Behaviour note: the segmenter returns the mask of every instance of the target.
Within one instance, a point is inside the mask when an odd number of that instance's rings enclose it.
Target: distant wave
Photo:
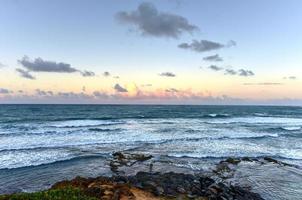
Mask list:
[[[301,130],[302,132],[302,127],[300,126],[279,126],[281,127],[276,127],[265,129],[265,131],[275,133],[273,132],[280,133],[284,136],[293,136],[297,135],[294,133],[302,133]]]
[[[142,124],[151,124],[149,125],[156,124],[174,124],[177,122],[172,122],[166,121],[162,122],[160,121],[158,122],[145,122]]]
[[[42,119],[44,118],[32,118],[26,119],[28,118],[21,119],[23,118],[13,119],[8,119],[3,122],[7,123],[11,123],[18,122],[18,123],[23,122],[33,122],[37,121],[42,122],[59,122],[63,121],[80,120],[112,120],[119,119],[121,118],[109,117],[66,117],[54,116],[52,117],[45,117],[45,120]]]
[[[254,116],[252,117],[233,117],[227,118],[223,120],[216,119],[211,121],[205,121],[205,123],[210,124],[283,124],[286,126],[296,126],[300,124],[302,124],[302,118],[290,117],[264,117]]]
[[[33,122],[55,122],[74,121],[78,121],[82,120],[84,121],[91,120],[104,121],[117,120],[138,119],[163,119],[161,115],[160,114],[162,113],[157,113],[160,115],[151,114],[153,115],[137,115],[118,117],[119,116],[109,117],[59,117],[61,116],[55,117],[48,117],[43,120],[43,118],[35,118],[25,119],[27,118],[21,119],[22,118],[14,119],[7,119],[2,123],[12,123]],[[174,119],[183,118],[187,119],[196,118],[224,118],[233,116],[231,114],[223,113],[210,113],[208,114],[199,114],[201,115],[196,114],[192,116],[191,115],[185,116],[178,115],[166,117],[169,118]]]
[[[97,120],[66,120],[68,121],[64,121],[57,123],[52,123],[47,127],[64,128],[76,128],[87,127],[104,126],[117,125],[121,124],[125,124],[127,122],[121,121],[117,121],[109,120],[111,121]]]
[[[229,117],[232,115],[226,114],[220,114],[212,113],[210,114],[204,115],[204,117],[217,118],[224,118]]]
[[[28,157],[35,158],[31,162],[27,160],[27,163],[22,163],[17,165],[12,162],[11,166],[7,159],[7,164],[4,165],[8,168],[16,168],[20,165],[21,166],[30,166],[50,163],[54,162],[59,161],[69,160],[70,158],[83,157],[81,156],[91,155],[108,152],[120,149],[117,147],[122,144],[126,145],[124,150],[126,150],[135,148],[152,149],[154,145],[162,145],[167,144],[168,146],[178,144],[178,143],[190,145],[190,142],[195,142],[204,141],[203,144],[207,140],[214,143],[222,140],[226,141],[221,143],[228,143],[235,139],[240,140],[247,140],[246,142],[251,139],[263,139],[275,137],[278,137],[278,134],[260,134],[262,135],[235,137],[226,136],[218,137],[208,137],[188,138],[190,137],[175,139],[141,140],[132,140],[122,142],[116,141],[108,143],[97,143],[97,141],[87,144],[71,144],[60,146],[37,147],[27,148],[26,147],[17,149],[6,149],[0,151],[0,159],[2,155],[13,155],[17,160],[21,159],[22,160]],[[212,157],[218,157],[221,155],[213,152],[208,152],[206,151],[201,153],[188,152],[178,153],[179,156],[184,156],[201,158]],[[264,156],[261,152],[252,153],[243,151],[239,154],[234,156],[252,156]],[[284,157],[292,159],[298,158],[302,157],[295,152],[287,152]],[[222,155],[228,157],[233,156],[232,152],[226,152]],[[108,149],[104,151],[102,149],[98,149],[98,146],[106,148],[105,144],[113,150]],[[277,149],[276,152],[272,152],[272,155],[278,155]],[[166,154],[163,150],[162,154]],[[39,157],[35,159],[37,154]],[[48,159],[44,159],[45,156]]]
[[[120,128],[113,129],[99,128],[90,128],[87,130],[95,132],[116,132],[114,131],[118,132],[124,130]]]
[[[260,117],[272,117],[274,116],[266,113],[255,113],[252,115]]]
[[[143,140],[141,139],[136,140],[122,141],[122,142],[118,140],[114,141],[101,142],[97,141],[93,141],[85,143],[78,143],[70,144],[72,143],[67,143],[64,145],[56,145],[50,144],[46,146],[19,147],[19,148],[0,149],[0,153],[7,152],[29,151],[55,150],[65,150],[71,150],[75,148],[77,149],[77,148],[94,145],[93,146],[101,145],[99,146],[117,144],[115,145],[121,144],[136,145],[159,144],[163,144],[177,142],[181,141],[186,142],[194,141],[209,140],[214,141],[221,140],[246,139],[257,139],[272,138],[280,136],[277,134],[260,134],[258,135],[236,136],[222,136],[214,137],[216,136],[210,137],[212,136],[196,137],[192,137],[175,138],[177,139],[171,138],[167,139],[161,138],[148,140],[148,139]]]
[[[288,131],[292,131],[301,130],[302,127],[300,126],[294,126],[290,127],[281,127],[281,129]]]
[[[29,165],[23,166],[17,167],[19,166],[8,167],[0,168],[0,172],[3,171],[7,170],[22,169],[34,167],[43,166],[51,165],[61,163],[66,163],[74,161],[81,160],[97,158],[104,158],[110,154],[99,154],[97,155],[93,155],[75,156],[71,156],[67,158],[63,159],[52,160],[47,162],[33,163]]]
[[[234,157],[233,155],[218,156],[206,155],[188,154],[181,154],[175,153],[177,154],[172,153],[172,154],[165,155],[168,157],[174,158],[172,157],[179,158],[192,158],[209,159],[222,160],[226,159],[230,157]],[[290,157],[292,156],[286,157],[288,156],[278,156],[269,154],[261,155],[249,155],[247,156],[243,154],[244,155],[236,155],[235,157],[238,158],[242,158],[246,157],[253,158],[262,159],[260,158],[270,157],[279,160],[301,160],[301,159]],[[300,166],[296,165],[292,165],[292,166],[297,168],[301,168]]]

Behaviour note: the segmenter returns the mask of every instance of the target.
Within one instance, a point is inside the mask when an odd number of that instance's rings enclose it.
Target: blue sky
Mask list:
[[[174,88],[183,93],[188,90],[195,91],[185,95],[202,93],[204,98],[209,92],[211,97],[229,96],[241,99],[254,99],[264,101],[271,99],[302,99],[301,91],[302,85],[298,75],[302,73],[302,15],[301,10],[302,2],[298,0],[266,0],[242,1],[238,0],[222,1],[217,0],[197,1],[183,1],[179,0],[161,1],[152,1],[153,6],[161,13],[167,13],[185,18],[189,24],[196,26],[199,30],[191,33],[185,31],[176,38],[166,36],[162,37],[152,35],[142,36],[141,30],[134,24],[120,22],[116,17],[118,12],[125,12],[130,13],[138,8],[144,1],[55,0],[51,1],[41,0],[0,0],[0,63],[6,66],[0,68],[0,88],[10,90],[10,94],[2,94],[0,102],[12,102],[16,99],[20,102],[43,102],[44,98],[32,97],[28,100],[28,96],[35,96],[37,89],[58,92],[69,92],[80,93],[83,86],[87,87],[86,95],[91,95],[94,91],[115,94],[114,85],[118,84],[130,91],[134,90],[132,96],[139,91],[146,91],[139,85],[152,84],[153,88],[148,90],[153,95],[168,88]],[[27,80],[19,76],[15,68],[23,68],[16,62],[26,55],[30,59],[41,58],[48,61],[68,63],[73,67],[81,71],[87,70],[95,72],[96,77],[84,79],[78,75],[55,73],[44,73],[32,72],[37,80]],[[201,53],[179,48],[180,43],[191,43],[192,40],[205,40],[225,44],[232,40],[236,42],[236,46]],[[207,70],[209,65],[218,65],[223,68],[242,69],[253,71],[254,75],[250,77],[227,76],[216,71]],[[205,62],[202,58],[217,54],[223,58],[224,62],[214,63]],[[175,78],[166,79],[157,75],[165,71],[176,74]],[[101,76],[106,71],[121,79],[109,79]],[[126,98],[125,102],[131,101],[123,94],[120,101]],[[23,95],[17,94],[16,90],[24,90]],[[294,77],[296,78],[289,80],[283,77]],[[273,85],[259,83],[281,83]],[[181,97],[180,103],[187,103]],[[63,100],[54,98],[54,102]],[[243,86],[246,82],[251,84]],[[147,100],[152,103],[152,98]]]

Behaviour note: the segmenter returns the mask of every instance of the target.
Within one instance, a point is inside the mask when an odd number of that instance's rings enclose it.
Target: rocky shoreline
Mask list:
[[[109,165],[111,169],[116,175],[109,177],[86,178],[78,177],[70,181],[64,181],[56,183],[51,189],[61,189],[67,187],[73,187],[80,188],[89,196],[96,197],[102,200],[135,199],[199,199],[244,200],[259,200],[263,199],[260,195],[252,192],[242,187],[215,181],[214,179],[202,173],[198,174],[189,174],[169,172],[167,173],[153,172],[153,163],[149,162],[149,172],[143,172],[141,171],[132,176],[120,175],[125,173],[119,169],[123,167],[130,167],[139,162],[143,162],[154,158],[150,155],[115,152]],[[229,158],[219,163],[213,172],[219,175],[232,170],[228,166],[228,164],[232,164],[237,165],[242,159]],[[253,161],[248,158],[243,158],[243,160]]]
[[[216,183],[214,179],[205,176],[177,173],[172,172],[163,174],[159,173],[140,172],[133,176],[116,176],[110,177],[84,178],[78,177],[70,181],[63,181],[55,184],[51,189],[60,189],[68,187],[74,187],[79,188],[84,191],[85,194],[91,197],[95,197],[102,200],[135,199],[182,199],[207,199],[236,200],[234,199],[243,200],[263,200],[260,195],[249,191],[241,187],[237,186],[227,185],[223,183]]]
[[[239,158],[228,158],[219,162],[209,171],[202,171],[198,170],[191,173],[181,172],[170,172],[154,169],[157,164],[156,160],[153,156],[139,153],[119,152],[114,152],[108,163],[113,176],[101,176],[94,178],[89,178],[77,177],[71,180],[60,181],[56,183],[49,189],[38,193],[38,198],[33,198],[31,194],[36,195],[37,193],[26,194],[26,197],[17,194],[0,196],[0,200],[21,199],[32,200],[39,199],[62,199],[77,199],[126,200],[139,199],[137,200],[173,199],[232,200],[260,200],[264,199],[261,195],[252,190],[253,185],[245,185],[240,182],[235,181],[239,179],[235,175],[240,165],[255,164],[259,166],[264,166],[269,165],[281,167],[297,167],[268,157],[258,158],[251,158],[247,157]],[[51,196],[47,192],[56,193],[61,194],[52,198],[45,198]],[[72,194],[72,198],[67,195]],[[68,194],[65,194],[67,190]]]
[[[89,178],[77,177],[71,180],[60,181],[54,184],[48,191],[53,191],[64,190],[72,188],[80,191],[80,193],[88,198],[92,198],[104,200],[148,199],[198,199],[245,200],[258,200],[263,199],[260,194],[254,193],[249,186],[235,184],[232,182],[236,168],[240,163],[258,163],[259,165],[270,164],[281,166],[292,166],[269,157],[265,157],[261,159],[251,158],[246,157],[242,158],[228,158],[217,163],[215,167],[209,172],[200,171],[191,173],[171,172],[160,172],[153,169],[154,159],[153,155],[147,155],[138,153],[114,152],[108,163],[114,176],[101,176],[94,178]],[[137,166],[143,165],[145,170],[136,172],[130,175],[126,173],[127,170],[132,169]],[[0,197],[1,200],[16,199],[10,195]],[[68,198],[54,198],[57,199],[70,199]],[[74,199],[84,199],[82,197]]]

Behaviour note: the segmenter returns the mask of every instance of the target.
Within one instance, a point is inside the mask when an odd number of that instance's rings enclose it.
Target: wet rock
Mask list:
[[[203,189],[207,188],[214,183],[216,182],[212,179],[208,177],[200,177],[199,181],[200,181],[201,188]]]
[[[269,162],[281,165],[294,167],[295,166],[281,161],[279,161],[270,157],[265,157],[262,159],[268,162]]]
[[[151,192],[155,192],[157,187],[157,184],[154,182],[150,180],[147,181],[143,182],[142,183],[142,187],[145,189],[150,191]]]
[[[116,159],[121,160],[126,158],[124,154],[121,152],[116,152],[112,154]]]
[[[248,157],[244,157],[240,160],[247,162],[251,162],[256,161]]]
[[[196,175],[177,173],[170,172],[162,174],[160,173],[156,173],[138,172],[135,176],[127,177],[122,176],[108,177],[100,177],[93,179],[77,178],[73,180],[61,182],[52,187],[70,186],[81,187],[87,195],[103,200],[135,199],[130,187],[138,187],[145,191],[149,192],[156,196],[176,198],[183,199],[181,197],[193,199],[224,199],[229,200],[233,199],[244,200],[258,200],[262,199],[259,195],[237,186],[229,186],[221,182],[217,183],[209,177]]]
[[[160,186],[157,186],[155,189],[154,193],[156,196],[160,196],[164,194],[164,188]]]
[[[191,194],[187,194],[187,197],[190,199],[197,199],[198,196],[196,195]]]
[[[215,195],[219,194],[218,193],[218,190],[214,187],[210,187],[209,189],[210,193],[211,193]]]
[[[111,161],[109,165],[112,172],[117,172],[119,167],[122,165],[118,162],[116,161]]]
[[[231,186],[231,189],[234,194],[234,197],[239,200],[263,200],[263,199],[259,194],[251,192],[247,192],[242,188],[238,186]]]
[[[227,163],[226,162],[222,162],[217,165],[215,170],[212,170],[216,173],[230,172],[231,170]]]
[[[274,163],[279,164],[279,161],[276,160],[272,158],[268,157],[266,157],[262,158],[266,161]]]
[[[251,192],[245,188],[230,185],[220,182],[221,180],[209,176],[209,174],[189,174],[169,172],[167,173],[162,173],[138,172],[136,175],[130,176],[117,175],[112,177],[84,178],[78,177],[70,181],[63,181],[52,186],[56,188],[72,186],[81,188],[87,195],[103,200],[135,199],[134,193],[130,192],[134,189],[146,192],[154,197],[163,198],[189,199],[228,200],[262,200],[261,196]],[[215,172],[215,177],[222,177],[224,173],[232,173],[238,163],[238,159],[232,158],[219,163],[216,167]],[[112,166],[117,167],[129,159],[138,158],[137,156],[120,153],[115,154],[116,159],[112,161]],[[138,156],[142,160],[147,159],[147,156]]]
[[[112,154],[115,160],[124,161],[122,162],[127,162],[131,160],[141,161],[145,161],[150,159],[154,156],[150,155],[140,154],[124,153],[120,152],[116,152]]]
[[[119,172],[119,167],[126,166],[130,167],[136,163],[137,162],[142,162],[150,159],[154,156],[150,155],[140,154],[135,154],[119,152],[116,152],[111,155],[113,155],[113,159],[112,159],[109,164],[112,172],[117,173]],[[152,171],[152,166],[150,166],[150,171]]]
[[[182,186],[178,186],[177,188],[177,192],[183,194],[187,193],[186,192],[186,191]]]
[[[113,176],[112,178],[114,182],[121,183],[119,184],[126,183],[128,182],[128,178],[124,176]]]
[[[230,157],[228,158],[224,161],[235,165],[236,165],[241,162],[241,160],[237,158],[234,158]]]
[[[132,157],[132,159],[139,161],[145,161],[150,159],[154,156],[150,155],[138,154],[133,154]]]

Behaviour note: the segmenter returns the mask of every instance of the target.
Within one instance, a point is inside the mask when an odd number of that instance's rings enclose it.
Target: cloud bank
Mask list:
[[[279,85],[283,85],[283,83],[275,82],[262,82],[258,83],[245,83],[242,85],[248,85],[246,86],[251,85],[255,85],[270,86]]]
[[[83,77],[91,77],[95,76],[95,73],[91,71],[87,71],[85,70],[81,72],[79,73],[81,73]]]
[[[216,62],[220,62],[223,61],[223,58],[218,55],[220,54],[217,54],[209,56],[203,58],[204,61]]]
[[[114,87],[115,91],[123,93],[128,92],[128,90],[127,89],[123,87],[118,84],[114,84],[116,85]]]
[[[224,74],[227,75],[236,75],[237,73],[238,72],[232,69],[225,69],[225,70]]]
[[[22,77],[27,79],[34,80],[36,79],[34,76],[29,73],[29,71],[26,71],[22,69],[18,68],[16,70],[20,75]]]
[[[165,92],[170,92],[171,93],[178,92],[180,91],[174,88],[168,88],[170,89],[166,89]]]
[[[221,67],[219,67],[215,65],[210,65],[208,68],[214,71],[220,71],[224,69]]]
[[[13,93],[13,92],[9,90],[4,88],[0,88],[0,94],[8,94]]]
[[[32,60],[27,56],[25,56],[17,62],[22,66],[27,70],[19,69],[15,69],[20,73],[21,77],[22,77],[34,80],[36,78],[29,73],[30,72],[39,72],[58,73],[73,73],[78,72],[84,77],[88,77],[95,76],[94,72],[84,70],[84,71],[79,70],[73,67],[69,64],[61,62],[50,61],[44,60],[43,59],[39,57]]]
[[[246,77],[250,76],[254,76],[255,75],[254,72],[250,71],[252,70],[239,69],[238,72],[239,76],[244,76]]]
[[[265,99],[252,99],[232,97],[227,95],[212,96],[210,92],[194,92],[189,89],[187,90],[183,90],[172,88],[160,89],[153,91],[143,91],[137,88],[137,92],[131,94],[127,93],[113,92],[95,91],[90,94],[79,92],[68,92],[64,91],[58,92],[36,89],[33,94],[29,94],[23,91],[14,93],[8,89],[0,88],[0,103],[64,103],[68,104],[77,103],[109,104],[118,104],[122,103],[127,104],[182,104],[213,105],[213,104],[224,105],[302,105],[302,99],[287,98]],[[263,83],[254,83],[258,85]]]
[[[298,78],[295,76],[287,76],[289,77],[284,77],[283,79],[296,80]]]
[[[37,58],[32,61],[26,56],[25,56],[20,60],[17,61],[25,68],[30,71],[37,72],[50,72],[65,73],[69,73],[78,72],[78,70],[74,68],[69,64],[61,62],[48,61],[44,60],[41,58]]]
[[[156,7],[151,3],[147,3],[145,2],[140,4],[136,10],[129,12],[124,11],[117,13],[116,17],[120,22],[128,24],[135,26],[140,33],[144,36],[162,37],[173,38],[178,38],[182,34],[186,32],[191,33],[194,31],[198,30],[198,27],[189,23],[187,19],[181,16],[173,14],[158,11]]]
[[[256,74],[253,71],[244,69],[235,70],[230,68],[226,68],[220,67],[216,65],[211,65],[207,68],[213,71],[222,71],[222,70],[224,71],[224,75],[236,75],[244,77],[248,77],[253,76]]]
[[[160,73],[159,76],[170,77],[175,77],[176,75],[174,73],[170,72],[162,72],[164,73]]]
[[[108,71],[105,71],[103,74],[103,76],[108,77],[111,75]]]
[[[216,50],[229,47],[236,46],[236,42],[231,40],[226,44],[222,44],[220,43],[207,40],[203,40],[197,41],[199,40],[194,40],[190,43],[182,43],[178,45],[179,48],[184,49],[185,49],[193,51],[200,53]]]

